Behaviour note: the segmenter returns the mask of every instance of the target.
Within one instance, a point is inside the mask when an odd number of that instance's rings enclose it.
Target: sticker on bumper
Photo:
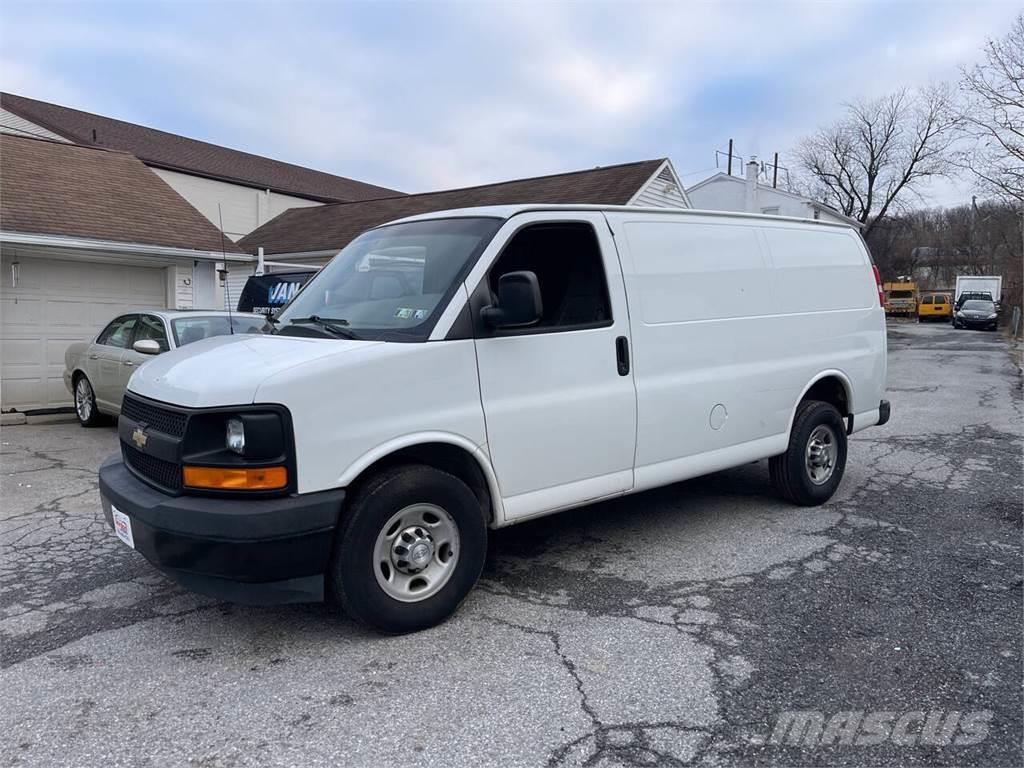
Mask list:
[[[133,549],[135,548],[130,518],[115,507],[111,506],[112,515],[115,533],[121,541]]]

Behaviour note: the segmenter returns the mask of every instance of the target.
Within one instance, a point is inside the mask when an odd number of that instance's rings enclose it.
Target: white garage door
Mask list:
[[[163,308],[166,304],[165,270],[161,267],[144,267],[15,256],[4,253],[0,273],[0,406],[4,409],[28,410],[72,405],[71,396],[63,384],[64,352],[70,343],[92,337],[117,314],[136,308]],[[11,264],[18,261],[18,285],[14,288]]]

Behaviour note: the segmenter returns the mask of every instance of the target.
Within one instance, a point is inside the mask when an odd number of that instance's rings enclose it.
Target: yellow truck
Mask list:
[[[914,316],[917,312],[917,304],[918,290],[915,282],[888,282],[883,285],[884,297],[884,307],[886,315],[899,315]]]

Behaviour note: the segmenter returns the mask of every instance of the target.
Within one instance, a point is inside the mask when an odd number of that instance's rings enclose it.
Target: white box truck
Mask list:
[[[991,293],[991,299],[998,305],[1001,299],[1002,276],[957,276],[956,281],[954,304],[959,307],[961,295],[965,293]]]

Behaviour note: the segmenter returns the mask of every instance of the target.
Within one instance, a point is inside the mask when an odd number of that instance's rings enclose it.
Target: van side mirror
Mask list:
[[[485,307],[481,310],[481,318],[488,325],[494,328],[527,326],[539,321],[543,313],[541,295],[536,274],[531,271],[514,271],[502,275],[498,281],[498,304]]]
[[[158,355],[161,351],[160,346],[157,341],[150,339],[145,339],[134,342],[133,349],[140,354],[151,355]]]

